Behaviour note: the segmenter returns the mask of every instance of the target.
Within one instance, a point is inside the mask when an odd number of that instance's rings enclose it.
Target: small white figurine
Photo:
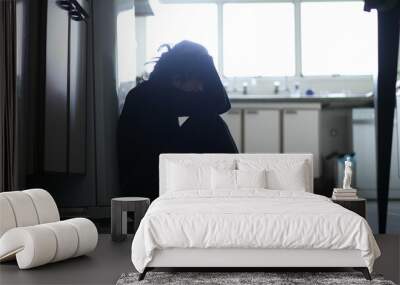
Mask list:
[[[352,173],[352,162],[350,161],[350,157],[347,157],[346,161],[345,162],[344,176],[343,183],[343,189],[352,189],[351,185]]]

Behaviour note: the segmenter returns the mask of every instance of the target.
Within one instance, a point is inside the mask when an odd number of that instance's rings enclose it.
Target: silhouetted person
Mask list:
[[[237,148],[226,124],[219,115],[228,111],[231,107],[228,97],[215,68],[212,58],[208,54],[206,49],[198,44],[187,41],[183,41],[161,55],[156,64],[148,80],[143,82],[128,93],[122,113],[119,120],[118,136],[121,190],[126,195],[146,196],[154,200],[158,195],[158,170],[159,154],[164,153],[238,153]],[[180,127],[178,117],[189,117]]]

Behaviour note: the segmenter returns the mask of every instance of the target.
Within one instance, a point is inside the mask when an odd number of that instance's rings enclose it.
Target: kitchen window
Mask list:
[[[157,50],[163,44],[175,44],[183,40],[188,40],[196,42],[205,46],[210,54],[213,58],[216,65],[218,65],[218,28],[217,6],[215,3],[195,4],[160,4],[157,2],[152,2],[152,6],[155,16],[147,18],[146,27],[146,51],[147,59],[151,60],[158,56]]]
[[[376,16],[373,12],[369,13],[363,12],[363,2],[333,2],[329,3],[319,2],[310,2],[301,4],[301,29],[302,51],[302,71],[304,75],[331,75],[335,74],[346,75],[358,75],[373,74],[376,69],[377,51],[377,31]]]
[[[235,3],[223,5],[223,71],[224,75],[229,77],[252,76],[293,76],[295,73],[295,65],[294,8],[293,3]]]
[[[270,0],[259,1],[237,0],[158,0],[151,2],[155,16],[146,18],[146,59],[150,60],[159,55],[156,50],[163,43],[174,44],[184,39],[195,41],[205,46],[213,57],[220,74],[229,78],[252,77],[329,76],[347,75],[356,76],[373,75],[377,60],[377,21],[376,12],[363,12],[363,1],[345,0]]]

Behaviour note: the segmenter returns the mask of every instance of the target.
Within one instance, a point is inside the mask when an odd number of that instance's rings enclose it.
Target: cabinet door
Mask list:
[[[353,111],[353,145],[356,156],[356,168],[355,170],[356,174],[354,187],[356,187],[360,190],[375,194],[376,192],[376,157],[374,115],[374,111],[371,107],[370,113],[366,109],[356,110]],[[368,194],[362,193],[363,196],[370,198]]]
[[[354,186],[361,192],[360,195],[367,198],[376,198],[376,181],[376,154],[375,131],[375,116],[373,108],[353,109],[353,146],[356,158],[355,175],[355,181]],[[399,199],[400,195],[399,154],[399,147],[397,133],[398,123],[395,118],[393,129],[391,165],[390,170],[390,184],[389,198]]]
[[[281,150],[281,146],[280,118],[280,110],[266,110],[258,109],[256,110],[245,110],[244,117],[244,151],[247,153],[279,153]]]
[[[77,174],[86,174],[86,107],[87,85],[86,56],[87,46],[86,41],[87,33],[86,35],[87,24],[83,21],[70,21],[70,32],[69,79],[69,145],[68,153],[69,155],[69,168],[67,172]],[[85,0],[80,2],[86,4]],[[85,6],[82,7],[87,9]]]
[[[44,154],[44,171],[49,172],[53,172],[66,173],[68,170],[67,166],[68,156],[67,148],[68,144],[68,64],[68,47],[69,21],[67,12],[58,7],[55,0],[48,0],[47,23],[46,54],[46,64],[45,107]]]
[[[86,174],[86,168],[86,92],[87,81],[86,70],[86,56],[87,46],[86,41],[87,35],[86,30],[88,24],[84,21],[75,21],[70,18],[67,11],[59,7],[56,0],[48,0],[47,19],[46,56],[46,87],[44,108],[45,112],[44,147],[44,171],[68,174]],[[85,10],[89,9],[89,2],[80,0]]]
[[[320,177],[320,166],[319,131],[319,110],[285,110],[283,118],[283,153],[313,153],[313,165],[314,177]]]
[[[239,151],[240,152],[242,152],[242,121],[241,110],[239,109],[234,109],[222,115],[222,117],[228,126],[229,129],[234,140]]]

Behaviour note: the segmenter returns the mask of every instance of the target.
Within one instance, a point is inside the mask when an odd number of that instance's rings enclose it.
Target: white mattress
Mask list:
[[[201,249],[214,248],[280,249],[308,249],[359,250],[366,266],[372,271],[374,260],[379,256],[380,252],[367,222],[360,216],[332,202],[328,198],[306,192],[263,190],[250,189],[231,192],[227,191],[218,192],[217,196],[205,192],[189,191],[166,193],[154,201],[143,219],[134,238],[132,246],[132,261],[138,271],[142,272],[153,258],[155,250],[174,248],[197,248]]]

